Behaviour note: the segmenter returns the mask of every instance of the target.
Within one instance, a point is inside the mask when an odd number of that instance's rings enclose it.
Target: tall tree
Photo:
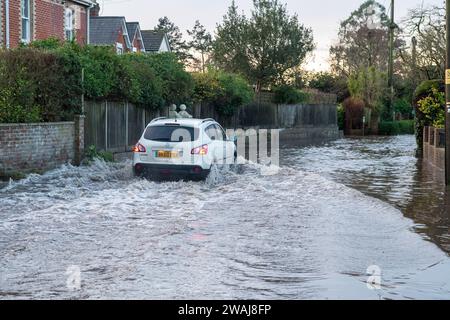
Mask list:
[[[417,46],[413,55],[412,51],[402,51],[401,54],[404,62],[410,67],[411,77],[419,77],[420,80],[444,79],[445,63],[446,41],[445,6],[429,6],[427,7],[420,7],[410,10],[407,16],[404,20],[402,24],[404,31],[404,37],[409,38],[415,37]]]
[[[189,47],[193,50],[199,55],[199,58],[195,56],[192,58],[194,65],[204,73],[205,71],[205,66],[212,48],[212,36],[201,23],[197,20],[192,30],[187,30],[188,35],[193,39],[189,43]]]
[[[336,73],[347,77],[364,69],[374,67],[378,70],[383,71],[387,71],[388,54],[388,34],[389,18],[386,13],[386,8],[375,0],[368,0],[361,5],[357,10],[351,13],[350,17],[341,23],[338,35],[338,40],[337,44],[331,47],[330,52],[332,69]],[[401,44],[397,40],[396,47]]]
[[[155,28],[155,32],[156,31],[166,32],[171,48],[172,52],[174,52],[181,61],[185,62],[190,56],[188,52],[188,46],[186,42],[183,38],[183,35],[178,26],[177,26],[166,16],[158,19],[158,24]]]
[[[387,87],[386,74],[379,71],[373,66],[361,70],[357,73],[352,74],[349,79],[348,84],[350,95],[354,98],[363,99],[366,109],[370,110],[369,119],[369,126],[373,134],[378,134],[378,125],[383,107],[383,98],[386,94]]]
[[[283,81],[285,76],[288,71],[300,65],[308,54],[314,49],[312,30],[299,23],[298,15],[289,15],[286,5],[281,4],[278,0],[253,0],[254,6],[251,17],[247,18],[244,14],[240,14],[234,0],[221,24],[217,27],[215,40],[213,46],[213,57],[216,64],[227,71],[238,72],[245,76],[256,85],[258,89]]]

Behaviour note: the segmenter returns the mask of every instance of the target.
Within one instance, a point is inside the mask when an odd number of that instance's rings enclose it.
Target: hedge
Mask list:
[[[36,42],[27,47],[0,51],[0,123],[73,120],[73,115],[81,112],[81,97],[84,92],[86,98],[97,100],[105,99],[126,100],[144,108],[155,109],[174,103],[190,103],[195,83],[191,76],[172,53],[164,53],[155,55],[135,54],[117,55],[112,47],[80,46],[74,43],[62,43],[53,39]],[[82,70],[84,70],[84,82],[82,82]]]
[[[81,78],[71,73],[73,64],[68,55],[31,48],[20,48],[15,50],[0,51],[0,122],[38,122],[43,120],[50,121],[58,121],[80,111],[81,104],[80,99],[82,93],[81,86]]]
[[[437,119],[438,118],[434,118],[434,115],[443,116],[434,112],[428,113],[430,114],[425,114],[422,110],[426,111],[429,106],[433,106],[436,102],[433,97],[438,97],[437,92],[445,93],[445,84],[443,80],[439,79],[435,80],[428,80],[421,83],[416,89],[414,95],[414,106],[416,113],[416,119],[415,126],[416,138],[419,149],[419,152],[423,147],[423,131],[425,126],[429,126],[434,124]],[[445,112],[445,100],[442,106],[442,111]],[[419,105],[419,101],[422,101],[422,106]],[[434,107],[427,111],[433,111]]]
[[[191,74],[185,71],[184,67],[172,53],[165,53],[150,55],[132,53],[118,56],[112,47],[100,46],[80,46],[73,42],[63,43],[55,38],[34,42],[30,45],[11,50],[0,51],[0,122],[8,123],[17,122],[61,121],[73,119],[73,115],[81,112],[81,99],[83,92],[86,99],[97,100],[127,100],[142,108],[155,109],[172,104],[189,104],[200,101],[214,104],[219,114],[227,116],[232,115],[237,108],[252,101],[254,92],[248,82],[238,75],[212,70],[204,74]],[[82,79],[83,69],[84,71],[84,82]]]
[[[414,134],[414,120],[403,120],[401,121],[389,121],[381,122],[379,125],[379,134],[382,135],[395,135]]]
[[[236,110],[240,106],[250,103],[253,99],[254,92],[246,80],[242,77],[238,75],[214,70],[210,70],[206,73],[199,73],[193,74],[195,84],[194,89],[194,102],[204,102],[212,104],[220,115],[229,116],[233,115]]]
[[[273,89],[274,97],[273,102],[277,104],[287,104],[289,105],[303,103],[307,103],[309,100],[309,96],[308,94],[288,85],[281,85]]]

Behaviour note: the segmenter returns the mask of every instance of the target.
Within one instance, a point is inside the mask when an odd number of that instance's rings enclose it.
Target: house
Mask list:
[[[90,16],[90,44],[101,46],[114,46],[118,54],[120,54],[133,51],[133,46],[128,31],[126,21],[124,17],[104,16]]]
[[[127,22],[126,24],[128,32],[128,33],[132,47],[132,52],[145,52],[145,45],[144,45],[142,36],[140,26],[138,22]]]
[[[141,31],[146,53],[152,53],[171,52],[170,44],[166,33],[152,30],[145,30]]]
[[[29,43],[36,40],[42,40],[53,37],[63,40],[74,40],[81,45],[89,43],[89,22],[90,10],[95,7],[96,2],[92,0],[2,0],[0,11],[0,45],[9,48],[13,48],[17,47],[22,43]]]

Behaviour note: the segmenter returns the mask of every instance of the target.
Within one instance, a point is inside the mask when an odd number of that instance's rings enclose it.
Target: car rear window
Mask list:
[[[147,128],[143,137],[147,140],[166,142],[192,142],[197,140],[199,135],[199,131],[197,128],[181,126],[164,126],[152,126]]]

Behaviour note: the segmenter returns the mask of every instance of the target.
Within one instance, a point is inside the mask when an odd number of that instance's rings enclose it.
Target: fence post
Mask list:
[[[125,120],[126,124],[125,129],[125,152],[128,151],[129,139],[129,104],[127,100],[126,102],[126,115]]]
[[[85,116],[83,115],[76,115],[75,118],[75,126],[74,131],[75,137],[74,164],[76,165],[80,165],[84,155],[84,143],[85,145],[84,136]]]
[[[108,102],[109,101],[105,100],[105,151],[109,150],[108,149]]]

